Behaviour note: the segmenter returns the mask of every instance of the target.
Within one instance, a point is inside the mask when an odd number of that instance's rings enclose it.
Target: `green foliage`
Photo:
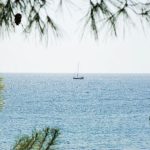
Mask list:
[[[33,132],[31,136],[24,136],[20,138],[20,139],[16,141],[16,143],[13,148],[13,150],[50,150],[54,149],[54,146],[56,143],[57,138],[59,134],[59,130],[57,129],[51,129],[48,127],[42,130]]]
[[[0,78],[0,111],[2,111],[4,104],[4,102],[2,92],[4,88],[3,80],[4,79]]]
[[[135,27],[136,24],[139,24],[138,19],[142,24],[145,20],[149,25],[150,21],[150,1],[145,2],[145,3],[141,0],[90,0],[90,5],[87,13],[84,18],[86,19],[85,28],[89,23],[95,36],[95,39],[98,39],[99,33],[104,27],[108,29],[109,32],[114,33],[115,36],[117,36],[118,32],[117,30],[119,27],[120,22],[123,22],[121,23],[124,27],[124,23],[128,22],[128,23],[133,25]]]
[[[3,90],[4,87],[3,80],[4,79],[0,78],[0,91]]]
[[[54,31],[55,34],[58,35],[57,28],[56,24],[55,23],[51,17],[49,13],[51,12],[46,10],[49,3],[45,0],[4,0],[6,1],[0,0],[0,26],[1,32],[2,34],[5,30],[6,31],[9,33],[11,31],[15,31],[16,25],[20,25],[18,24],[20,23],[16,24],[16,18],[15,18],[18,13],[22,15],[22,19],[21,22],[22,28],[25,33],[30,33],[33,29],[34,28],[40,35],[44,35],[48,33],[49,28]]]
[[[150,0],[140,0],[85,0],[83,1],[79,0],[76,2],[72,0],[0,0],[0,24],[1,34],[8,30],[8,34],[11,31],[15,31],[16,26],[21,23],[23,31],[26,33],[30,33],[33,29],[39,33],[40,37],[43,37],[43,35],[48,35],[49,31],[53,31],[54,35],[59,36],[58,27],[55,22],[51,17],[56,18],[56,5],[60,7],[66,2],[72,6],[81,8],[77,10],[80,11],[80,18],[84,18],[84,32],[86,27],[90,27],[95,36],[95,39],[98,39],[101,29],[106,28],[117,36],[118,32],[118,26],[119,22],[127,22],[133,24],[139,24],[138,19],[141,23],[145,22],[150,23]],[[16,14],[21,14],[22,21],[21,19],[16,24]],[[70,10],[76,15],[77,11]],[[86,14],[82,12],[85,10]],[[83,3],[81,6],[80,1]],[[71,5],[75,3],[75,5]],[[86,11],[85,9],[86,6]]]

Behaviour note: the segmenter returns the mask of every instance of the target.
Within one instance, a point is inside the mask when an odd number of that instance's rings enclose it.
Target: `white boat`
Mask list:
[[[79,76],[79,65],[78,63],[77,72],[76,76],[73,77],[73,79],[77,79],[81,80],[85,78],[83,76]]]

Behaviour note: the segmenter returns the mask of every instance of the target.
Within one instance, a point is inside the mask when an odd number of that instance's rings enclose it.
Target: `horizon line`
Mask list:
[[[0,74],[75,74],[77,73],[69,72],[0,72]],[[150,74],[150,72],[80,72],[82,73],[78,73],[81,74]]]

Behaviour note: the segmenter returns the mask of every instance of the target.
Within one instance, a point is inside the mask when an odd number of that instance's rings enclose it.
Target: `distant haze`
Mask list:
[[[150,73],[150,36],[145,36],[143,32],[138,32],[137,30],[133,30],[132,34],[126,34],[125,38],[121,37],[115,38],[110,36],[100,37],[100,41],[96,42],[91,38],[81,41],[76,38],[72,38],[73,35],[64,38],[58,39],[57,38],[53,41],[50,40],[47,47],[39,41],[34,39],[34,35],[32,38],[26,39],[20,34],[15,34],[8,39],[2,40],[1,38],[0,51],[0,72],[29,72],[34,73],[32,72],[51,73],[72,73],[76,72],[78,61],[80,64],[80,72],[85,73]]]

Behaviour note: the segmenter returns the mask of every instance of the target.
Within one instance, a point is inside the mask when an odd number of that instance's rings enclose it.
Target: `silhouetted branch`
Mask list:
[[[31,136],[24,136],[20,138],[20,139],[16,141],[16,143],[13,148],[13,150],[50,150],[50,148],[56,144],[56,141],[59,134],[59,130],[57,129],[51,129],[48,127],[42,130],[33,132]]]
[[[56,10],[51,8],[54,8],[56,4],[60,7],[66,2],[73,7],[77,5],[73,0],[17,0],[0,0],[0,28],[2,33],[7,31],[8,33],[14,31],[17,25],[21,24],[22,28],[25,33],[30,33],[34,30],[39,33],[40,37],[48,34],[49,29],[57,36],[59,36],[59,32],[58,25],[55,21],[59,20],[59,17],[54,21]],[[128,20],[136,24],[137,19],[145,21],[149,24],[150,22],[150,1],[144,2],[141,0],[85,0],[84,2],[89,5],[84,5],[79,4],[81,9],[77,11],[81,11],[80,15],[82,18],[82,10],[87,6],[86,10],[88,15],[85,15],[84,18],[85,23],[83,24],[87,27],[90,27],[93,32],[95,39],[98,39],[102,24],[103,25],[107,25],[113,32],[116,36],[118,35],[117,31],[118,23],[123,16],[123,21],[128,22]],[[21,16],[17,18],[17,14],[20,14]],[[89,24],[89,26],[86,25]]]

